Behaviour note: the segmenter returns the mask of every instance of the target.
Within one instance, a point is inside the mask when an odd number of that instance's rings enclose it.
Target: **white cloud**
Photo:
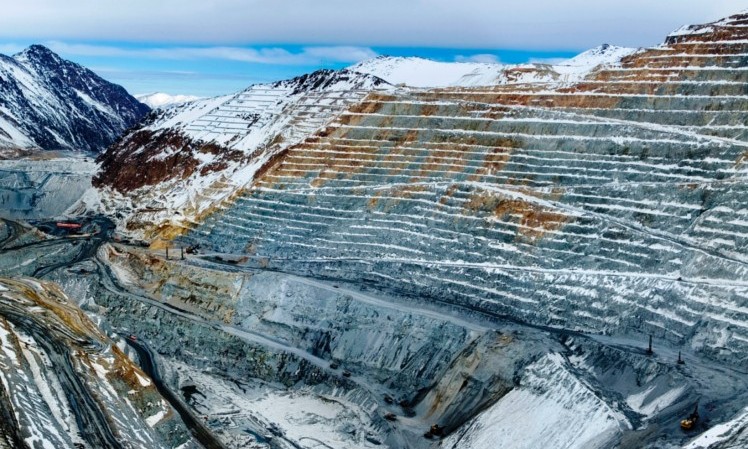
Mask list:
[[[286,65],[318,65],[324,63],[353,63],[366,59],[376,57],[377,53],[367,47],[335,46],[306,47],[297,52],[293,52],[279,47],[249,48],[221,46],[217,47],[129,48],[102,45],[80,44],[71,44],[59,41],[51,41],[44,43],[52,50],[66,57],[74,56],[165,59],[182,60],[219,59],[252,63]]]
[[[525,0],[520,2],[505,0],[394,0],[360,1],[340,0],[73,0],[26,0],[4,2],[0,19],[0,40],[34,40],[150,42],[237,47],[249,45],[269,47],[288,44],[328,46],[353,45],[361,47],[382,46],[424,46],[428,47],[581,50],[606,42],[626,46],[656,45],[670,31],[688,23],[702,23],[748,8],[748,0],[607,0],[594,2],[589,0]],[[251,58],[285,57],[260,53]]]
[[[465,62],[486,63],[490,63],[495,64],[500,63],[498,56],[491,54],[477,54],[468,56],[459,55],[455,57],[455,62]]]

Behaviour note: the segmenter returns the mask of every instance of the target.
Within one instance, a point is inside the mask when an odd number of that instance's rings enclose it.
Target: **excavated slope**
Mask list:
[[[111,214],[120,216],[119,224],[135,234],[160,235],[170,238],[192,224],[192,220],[210,212],[215,205],[229,198],[252,179],[258,169],[283,148],[298,143],[375,89],[387,88],[387,84],[376,77],[345,71],[321,70],[310,74],[272,84],[254,85],[232,96],[204,99],[154,111],[137,127],[130,130],[100,156],[101,169],[93,179],[93,185],[101,190],[104,205]]]
[[[0,278],[0,417],[0,447],[27,448],[72,448],[89,447],[134,449],[172,447],[184,443],[189,437],[153,384],[132,362],[56,285],[28,278]]]
[[[373,285],[381,289],[535,324],[615,334],[654,335],[743,367],[748,366],[748,211],[744,202],[748,188],[748,141],[745,131],[748,95],[748,15],[738,15],[716,23],[677,31],[662,46],[628,55],[616,66],[603,67],[576,85],[562,87],[537,84],[371,94],[322,131],[278,157],[232,205],[208,219],[187,238],[217,251],[258,255],[268,266]]]

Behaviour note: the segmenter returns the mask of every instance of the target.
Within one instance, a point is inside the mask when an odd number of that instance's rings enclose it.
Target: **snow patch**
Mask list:
[[[165,93],[158,92],[155,93],[136,95],[135,98],[142,103],[154,109],[160,108],[166,106],[190,102],[201,99],[201,97],[190,95],[172,95]]]
[[[532,449],[542,447],[576,449],[609,448],[622,430],[631,426],[620,411],[612,409],[567,369],[567,362],[558,354],[549,354],[528,367],[519,388],[514,389],[483,413],[444,440],[443,447],[468,447],[472,449],[491,449],[499,447],[506,449]]]

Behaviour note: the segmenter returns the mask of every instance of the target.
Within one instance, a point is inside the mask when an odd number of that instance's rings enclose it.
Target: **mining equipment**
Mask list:
[[[435,437],[439,437],[440,438],[444,436],[444,432],[445,428],[437,424],[433,424],[428,431],[424,433],[424,438],[431,439]]]
[[[691,430],[695,427],[699,419],[698,406],[698,402],[695,407],[693,412],[685,419],[681,420],[680,425],[682,429],[686,431]]]

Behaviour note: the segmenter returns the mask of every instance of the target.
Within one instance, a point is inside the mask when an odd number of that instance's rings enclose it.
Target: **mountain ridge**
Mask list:
[[[192,215],[207,213],[251,180],[258,170],[287,146],[299,143],[334,117],[372,91],[392,88],[384,81],[374,76],[348,71],[319,70],[312,73],[273,83],[253,85],[235,94],[173,105],[155,110],[98,157],[101,169],[94,178],[94,185],[102,191],[104,205],[114,212],[122,213],[121,206],[126,204],[124,224],[138,234],[155,221],[160,223],[157,229],[168,233],[189,224]],[[178,218],[186,218],[186,224]]]
[[[462,87],[519,83],[558,82],[574,83],[579,81],[599,66],[618,62],[622,58],[635,52],[637,49],[614,46],[603,44],[567,60],[546,62],[533,62],[518,64],[467,62],[446,62],[417,57],[403,57],[381,56],[360,62],[349,67],[350,70],[373,75],[395,85],[402,85],[419,88]]]
[[[123,88],[105,80],[83,66],[66,60],[42,45],[33,45],[11,57],[3,55],[0,59],[0,148],[7,150],[61,150],[97,153],[102,151],[116,139],[123,131],[136,123],[149,111],[148,107],[140,103]]]

